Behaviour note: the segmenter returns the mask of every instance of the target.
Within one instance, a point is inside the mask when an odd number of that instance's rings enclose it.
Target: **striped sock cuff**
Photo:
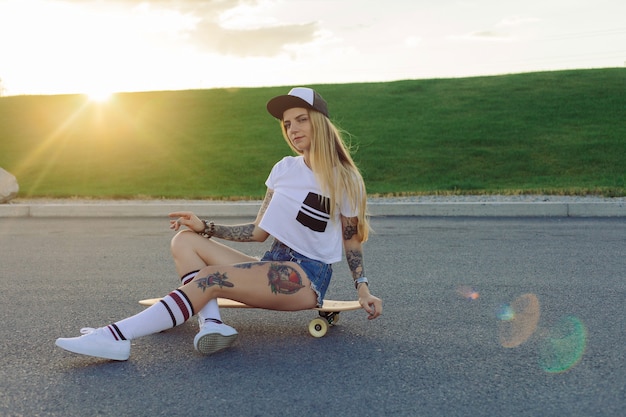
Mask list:
[[[185,293],[182,290],[178,289],[173,291],[162,299],[160,302],[164,305],[172,321],[172,327],[182,324],[195,314],[191,302]]]
[[[182,285],[185,285],[192,281],[195,277],[199,271],[200,270],[194,270],[196,271],[192,271],[186,274],[181,277],[181,281]]]
[[[127,340],[127,339],[123,334],[116,324],[114,323],[115,324],[108,325],[107,328],[112,334],[116,341],[120,341]]]

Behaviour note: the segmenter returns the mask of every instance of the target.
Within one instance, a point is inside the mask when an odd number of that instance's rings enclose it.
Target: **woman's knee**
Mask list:
[[[177,233],[171,240],[170,245],[171,253],[175,256],[193,249],[193,240],[196,239],[197,234],[189,230],[182,230]]]

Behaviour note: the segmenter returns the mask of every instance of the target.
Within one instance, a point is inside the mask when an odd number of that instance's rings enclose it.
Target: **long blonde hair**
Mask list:
[[[316,110],[308,109],[312,127],[312,133],[310,153],[310,160],[311,168],[320,184],[322,191],[330,197],[330,205],[329,210],[331,218],[335,218],[336,209],[346,195],[351,206],[352,211],[356,211],[358,220],[357,235],[363,243],[367,240],[370,229],[367,208],[367,195],[362,175],[353,160],[338,128],[324,115]],[[290,141],[286,129],[281,121],[281,127],[284,139],[294,152],[301,154],[303,153],[296,149]]]

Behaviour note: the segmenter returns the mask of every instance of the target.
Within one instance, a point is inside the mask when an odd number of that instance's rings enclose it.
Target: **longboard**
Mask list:
[[[309,333],[315,337],[323,337],[327,332],[329,327],[337,324],[340,312],[345,311],[357,310],[362,308],[358,301],[330,300],[324,300],[322,307],[318,307],[311,309],[319,312],[319,317],[314,319],[309,322],[308,329]],[[222,308],[257,308],[243,303],[228,299],[222,298],[218,298],[218,305]],[[155,304],[161,300],[161,298],[140,299],[139,304],[146,306],[150,306]]]

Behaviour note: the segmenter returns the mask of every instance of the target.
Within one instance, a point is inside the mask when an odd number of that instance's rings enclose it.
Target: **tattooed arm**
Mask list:
[[[269,235],[268,233],[258,227],[269,204],[273,195],[273,190],[267,189],[266,194],[258,213],[254,223],[239,225],[235,225],[231,226],[227,225],[219,225],[215,224],[213,236],[219,238],[232,241],[245,242],[254,242],[252,241],[262,242],[266,240]]]
[[[357,232],[358,219],[356,217],[350,218],[342,216],[342,222],[344,249],[348,265],[352,274],[353,281],[365,277],[363,259],[362,243]],[[370,294],[369,288],[367,283],[359,283],[357,287],[359,301],[363,307],[369,314],[369,319],[373,319],[379,316],[382,312],[382,300]]]
[[[358,220],[356,217],[352,218],[349,218],[342,216],[342,224],[344,244],[344,248],[347,262],[351,272],[353,280],[356,281],[357,279],[365,276],[364,271],[363,261],[362,244],[357,235],[357,224]]]
[[[258,226],[269,204],[273,195],[273,190],[268,189],[256,219],[253,223],[237,225],[222,225],[214,224],[212,236],[226,240],[242,242],[262,242],[266,240],[269,234],[260,228]],[[170,219],[170,228],[177,231],[182,225],[197,233],[202,232],[205,227],[204,222],[191,212],[174,212],[169,214]]]

